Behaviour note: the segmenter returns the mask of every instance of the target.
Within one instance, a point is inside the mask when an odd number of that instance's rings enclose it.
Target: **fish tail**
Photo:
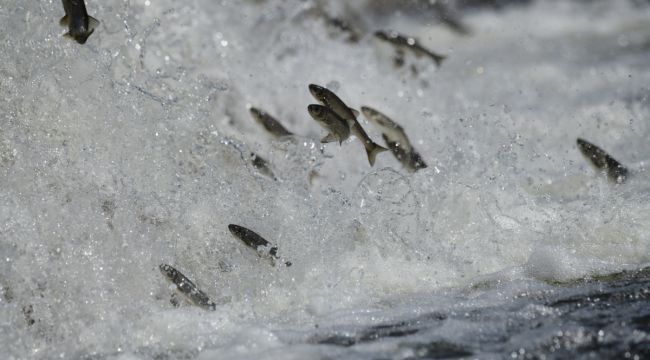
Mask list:
[[[373,142],[370,142],[366,147],[367,157],[368,155],[368,160],[371,166],[375,166],[374,165],[376,159],[376,157],[379,153],[389,150]]]
[[[328,143],[338,141],[341,143],[342,143],[342,138],[341,140],[337,133],[328,133],[325,137],[321,139],[321,143]]]

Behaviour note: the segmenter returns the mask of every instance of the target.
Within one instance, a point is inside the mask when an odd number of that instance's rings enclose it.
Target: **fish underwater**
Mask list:
[[[278,260],[284,261],[277,254],[278,250],[277,246],[274,246],[258,234],[242,226],[231,224],[227,226],[231,233],[249,247],[255,250],[259,257],[267,258],[271,260],[272,265],[275,266],[275,261]],[[289,261],[283,263],[288,267],[293,264]]]
[[[292,136],[294,134],[289,131],[276,119],[266,112],[252,106],[249,110],[253,118],[261,125],[274,137],[278,139],[288,136]]]
[[[377,154],[389,150],[372,141],[356,119],[358,112],[350,108],[336,95],[331,91],[318,85],[310,84],[309,89],[313,97],[324,105],[332,110],[342,118],[347,121],[351,131],[363,144],[367,153],[368,160],[371,166],[374,166]]]
[[[249,156],[250,156],[250,160],[252,165],[258,170],[260,174],[264,175],[274,180],[277,180],[267,161],[263,158],[256,154],[251,152]]]
[[[167,264],[161,264],[159,268],[161,272],[166,278],[169,281],[175,285],[178,292],[184,296],[188,301],[194,305],[206,310],[216,310],[216,304],[210,300],[208,296],[202,291],[191,281],[179,271]]]
[[[89,16],[86,9],[84,0],[62,0],[65,13],[65,16],[60,19],[60,26],[68,26],[68,31],[64,36],[72,38],[80,44],[85,44],[89,36],[93,33],[95,28],[99,25],[99,21],[91,16]]]
[[[628,176],[628,170],[623,165],[613,158],[602,149],[583,139],[577,138],[577,144],[579,149],[584,156],[599,170],[607,174],[608,179],[613,182],[620,184],[626,180]]]
[[[327,143],[336,141],[340,144],[348,138],[350,134],[350,128],[347,121],[343,119],[336,113],[332,110],[322,105],[310,104],[312,105],[308,105],[308,111],[312,118],[322,126],[329,131],[328,135],[321,139],[321,143]]]
[[[378,128],[382,132],[382,136],[388,147],[395,156],[403,165],[408,171],[413,172],[427,167],[421,156],[412,146],[403,128],[388,117],[380,112],[368,106],[362,106],[361,110],[365,117]]]
[[[446,59],[446,56],[435,53],[425,48],[419,44],[418,40],[412,37],[407,37],[395,32],[388,33],[383,31],[375,31],[375,37],[391,44],[400,50],[403,49],[410,49],[417,57],[424,56],[430,57],[434,61],[437,66],[441,65],[442,61]]]

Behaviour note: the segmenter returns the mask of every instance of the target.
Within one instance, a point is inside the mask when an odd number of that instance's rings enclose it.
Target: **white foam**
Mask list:
[[[278,327],[305,335],[313,322],[369,322],[354,315],[418,296],[445,304],[456,301],[446,294],[489,279],[530,282],[564,281],[642,266],[650,261],[650,236],[645,163],[647,153],[648,79],[643,48],[649,39],[647,7],[636,8],[624,1],[582,5],[553,1],[497,12],[477,12],[464,19],[475,29],[470,37],[458,37],[441,28],[371,13],[364,19],[367,29],[404,29],[435,50],[450,55],[439,70],[426,59],[406,59],[420,70],[393,69],[391,51],[368,34],[355,46],[329,35],[325,23],[305,12],[311,2],[125,2],[87,3],[88,11],[102,22],[84,47],[57,36],[57,22],[63,11],[59,3],[27,4],[29,18],[0,10],[6,33],[0,52],[2,83],[0,142],[0,283],[4,296],[0,298],[1,347],[12,356],[54,357],[95,353],[127,359],[175,350],[204,358],[287,358],[283,347],[291,346],[297,359],[337,351],[287,344],[276,336]],[[381,153],[372,169],[358,140],[322,145],[318,141],[325,133],[307,114],[309,83],[329,85],[352,107],[373,106],[402,125],[429,167],[411,175],[388,153]],[[168,286],[156,267],[163,262],[174,265],[221,305],[212,313],[188,306],[172,308]],[[605,148],[634,171],[628,183],[614,187],[588,165],[575,147],[576,137],[584,137]],[[230,222],[251,228],[279,247],[279,253],[294,264],[288,268],[260,260],[226,230]],[[249,117],[247,104],[266,109],[299,137],[275,142]],[[251,150],[268,160],[278,182],[261,175],[248,161]],[[21,308],[32,304],[35,324],[28,326]],[[361,123],[378,142],[380,133],[362,118]],[[367,11],[359,4],[352,6],[363,15]]]

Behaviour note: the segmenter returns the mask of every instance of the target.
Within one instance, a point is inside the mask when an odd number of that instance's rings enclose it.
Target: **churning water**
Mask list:
[[[650,6],[640,1],[539,1],[495,8],[449,3],[471,33],[463,35],[440,22],[435,9],[415,1],[151,1],[88,1],[88,12],[102,22],[83,46],[65,38],[58,22],[64,11],[59,1],[25,2],[10,0],[0,5],[0,264],[0,351],[2,358],[175,359],[281,359],[586,358],[598,357],[641,358],[650,356],[650,263],[650,178],[645,161],[650,158]],[[310,82],[331,88],[351,107],[372,106],[402,125],[428,167],[409,174],[389,152],[381,153],[371,168],[359,140],[321,144],[325,131],[307,114]],[[615,186],[589,166],[576,147],[576,137],[588,138],[630,168],[628,182]],[[215,312],[170,301],[172,289],[157,267],[169,263],[188,277],[217,304]],[[394,30],[418,38],[423,45],[448,57],[439,68],[429,59],[404,51],[403,66],[396,68],[394,48],[371,35],[377,30]],[[258,257],[227,231],[231,222],[250,228],[275,244],[292,266],[276,266]],[[275,141],[251,118],[248,107],[260,107],[277,117],[296,137]],[[320,12],[347,20],[359,33],[357,42]],[[275,179],[251,165],[251,151],[266,159]],[[378,130],[360,116],[360,123],[381,144]]]

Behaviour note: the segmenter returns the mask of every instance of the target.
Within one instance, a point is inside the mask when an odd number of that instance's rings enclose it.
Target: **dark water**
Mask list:
[[[396,359],[508,358],[523,359],[650,359],[650,268],[638,271],[620,273],[605,279],[582,281],[571,284],[554,284],[545,289],[522,293],[498,306],[477,307],[460,313],[455,311],[427,314],[393,323],[382,324],[355,331],[338,331],[318,333],[309,339],[309,343],[347,348],[344,358]],[[380,340],[390,344],[391,353],[377,353],[377,346],[367,346]]]

